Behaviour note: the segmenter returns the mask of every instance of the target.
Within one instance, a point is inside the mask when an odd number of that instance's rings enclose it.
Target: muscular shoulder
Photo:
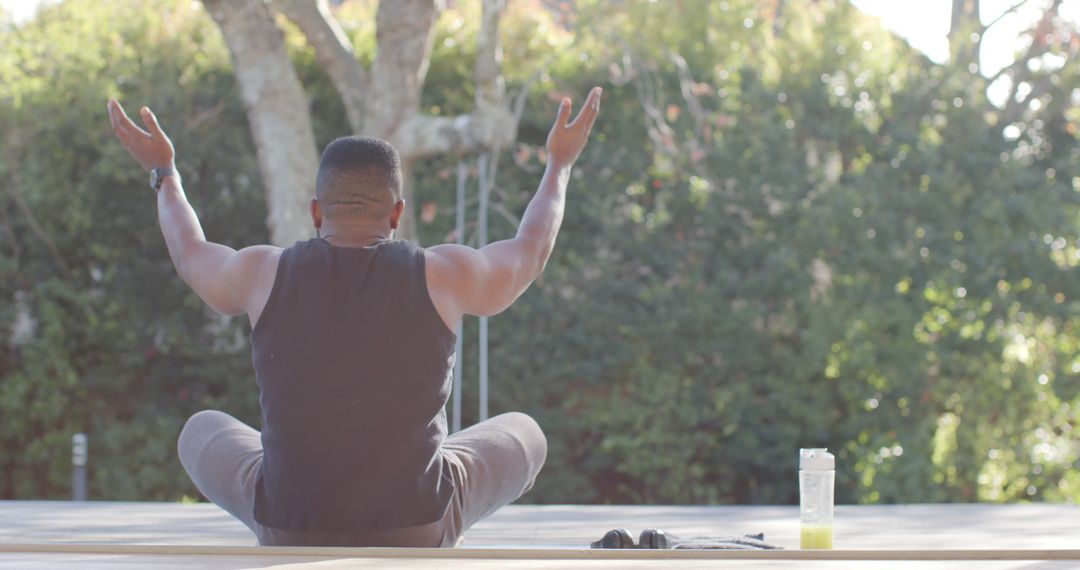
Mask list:
[[[472,289],[472,282],[475,272],[473,268],[477,262],[478,252],[470,247],[454,244],[444,244],[424,249],[426,283],[429,295],[439,314],[450,329],[454,329],[458,320],[464,315],[461,302],[462,290]]]
[[[424,253],[428,285],[443,285],[456,283],[469,276],[473,271],[476,264],[483,260],[477,251],[471,247],[455,244],[443,244],[425,249]]]
[[[255,245],[238,250],[231,263],[234,270],[246,277],[260,276],[269,271],[272,276],[275,271],[283,249],[278,247],[267,245]]]
[[[247,294],[242,301],[253,328],[259,319],[272,291],[276,277],[277,269],[283,250],[277,247],[265,245],[247,247],[237,251],[230,264],[229,275],[230,281],[239,289],[246,290]]]

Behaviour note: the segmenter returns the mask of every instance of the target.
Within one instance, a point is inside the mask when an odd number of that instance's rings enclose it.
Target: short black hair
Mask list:
[[[374,220],[389,216],[395,204],[402,197],[402,178],[400,157],[396,149],[386,141],[370,137],[350,136],[336,139],[324,149],[320,162],[316,184],[316,195],[325,216],[329,219],[361,218]]]

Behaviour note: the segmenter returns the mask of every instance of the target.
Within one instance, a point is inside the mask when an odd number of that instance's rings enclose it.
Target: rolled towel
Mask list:
[[[658,529],[648,529],[642,532],[636,544],[633,537],[627,529],[613,529],[607,533],[599,540],[592,543],[591,548],[618,549],[712,549],[735,550],[763,550],[782,549],[781,547],[765,542],[763,533],[752,534],[730,537],[699,536],[686,538],[679,537]]]
[[[764,550],[783,549],[780,546],[765,542],[763,532],[735,537],[714,537],[704,536],[684,538],[668,535],[669,549],[711,549],[734,550]]]

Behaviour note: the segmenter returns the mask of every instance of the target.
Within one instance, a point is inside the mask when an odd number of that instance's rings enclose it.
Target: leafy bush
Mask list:
[[[492,411],[524,410],[537,417],[550,439],[549,461],[528,502],[783,503],[795,500],[796,449],[824,445],[838,451],[838,500],[861,502],[1078,500],[1080,450],[1071,431],[1080,409],[1080,306],[1077,112],[1065,103],[1078,85],[1075,61],[1063,68],[1054,98],[1013,137],[1002,137],[979,75],[930,63],[842,2],[786,3],[782,17],[754,2],[625,2],[617,15],[596,0],[537,24],[539,10],[512,11],[507,42],[509,80],[518,88],[546,65],[527,102],[518,144],[501,157],[491,235],[509,236],[536,183],[557,93],[583,94],[593,83],[606,86],[603,112],[572,182],[563,232],[543,278],[510,311],[492,320]],[[66,497],[70,435],[79,430],[91,434],[92,498],[174,499],[195,493],[175,458],[175,437],[188,414],[218,407],[258,426],[257,395],[246,343],[247,322],[214,316],[175,276],[162,243],[144,178],[110,137],[103,104],[108,95],[151,104],[175,140],[186,188],[210,238],[236,247],[266,241],[265,211],[254,153],[221,37],[197,4],[167,0],[149,2],[68,0],[25,25],[0,32],[0,202],[0,324],[7,342],[0,349],[0,497]],[[467,106],[472,25],[455,26],[456,7],[440,28],[424,103],[447,111]],[[420,229],[424,243],[440,242],[453,232],[452,157],[421,164],[416,173],[417,201],[438,214]],[[309,92],[321,144],[344,132],[342,106],[309,52],[293,37],[294,58]],[[465,378],[475,378],[475,322],[466,322]],[[475,386],[466,382],[466,419],[476,418]],[[362,59],[374,47],[358,41]]]

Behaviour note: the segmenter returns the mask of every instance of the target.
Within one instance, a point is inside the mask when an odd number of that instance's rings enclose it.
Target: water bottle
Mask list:
[[[835,465],[835,457],[824,448],[800,449],[799,476],[801,531],[800,545],[802,549],[833,549],[833,520]]]

